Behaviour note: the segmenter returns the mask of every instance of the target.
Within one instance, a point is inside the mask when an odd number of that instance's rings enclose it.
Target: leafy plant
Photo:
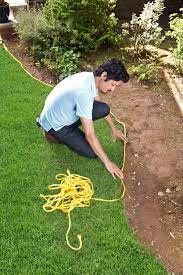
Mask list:
[[[107,1],[103,0],[48,0],[46,5],[37,11],[33,10],[29,12],[25,11],[18,14],[17,18],[18,24],[16,28],[21,40],[25,44],[36,63],[45,65],[55,73],[59,79],[76,72],[79,64],[80,53],[88,53],[89,51],[97,49],[101,45],[107,43],[114,45],[118,44],[121,40],[121,36],[116,33],[115,30],[117,20],[112,12],[116,4],[116,0]]]
[[[147,64],[143,62],[144,63],[136,64],[138,65],[133,65],[130,69],[134,75],[138,77],[138,82],[141,81],[147,82],[149,81],[154,82],[158,81],[156,79],[156,69],[154,65],[155,64],[148,63],[150,64]]]
[[[16,16],[18,24],[15,25],[16,31],[17,31],[20,38],[21,43],[23,44],[30,50],[35,47],[36,50],[32,50],[34,52],[38,51],[39,53],[37,59],[40,59],[44,54],[44,50],[48,49],[50,47],[51,39],[51,30],[52,30],[47,21],[41,10],[37,10],[25,11],[22,10],[18,12]],[[32,54],[34,55],[32,56],[36,58],[36,54]],[[39,51],[40,48],[40,53]]]
[[[51,71],[55,72],[56,75],[59,80],[61,80],[70,75],[77,72],[79,63],[80,53],[76,53],[72,50],[68,50],[57,47],[53,47],[51,48],[50,48],[45,57],[42,61]]]
[[[172,50],[177,61],[177,67],[179,70],[179,71],[183,73],[183,8],[180,9],[180,14],[175,13],[175,14],[170,15],[170,31],[167,32],[166,35],[171,37],[171,38],[175,39],[176,43],[176,48],[174,49],[170,49]]]
[[[145,4],[143,9],[139,16],[135,14],[132,15],[132,18],[130,22],[122,24],[122,31],[123,35],[127,36],[131,35],[130,36],[129,42],[133,49],[134,55],[139,57],[143,52],[147,44],[153,44],[158,45],[162,42],[164,38],[161,33],[162,29],[159,25],[158,21],[160,16],[163,12],[164,8],[164,1],[162,0],[156,0],[153,2],[149,2]]]
[[[40,10],[32,10],[28,12],[24,10],[17,14],[17,19],[18,23],[16,29],[22,42],[27,48],[31,57],[32,57],[36,64],[42,65],[46,65],[59,79],[61,79],[71,74],[76,72],[78,67],[80,54],[74,52],[74,50],[65,48],[66,43],[64,43],[64,39],[59,37],[58,32],[51,26],[46,18],[44,13]],[[57,46],[60,42],[61,46]]]
[[[44,8],[43,11],[49,23],[58,33],[60,37],[64,36],[65,42],[69,47],[78,49],[79,51],[86,52],[95,49],[102,44],[109,42],[115,45],[118,41],[120,36],[115,32],[115,27],[117,23],[117,20],[112,12],[116,4],[116,0],[112,0],[108,1],[102,0],[48,0],[47,4]]]

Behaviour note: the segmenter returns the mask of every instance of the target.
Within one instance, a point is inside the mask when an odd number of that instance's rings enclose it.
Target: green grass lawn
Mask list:
[[[123,207],[120,201],[112,203],[105,203],[93,201],[90,208],[74,209],[72,213],[72,229],[70,233],[70,241],[72,245],[78,245],[77,233],[82,234],[83,246],[81,250],[75,252],[68,247],[65,240],[65,235],[68,225],[68,216],[57,211],[50,213],[44,212],[42,208],[44,201],[39,197],[40,193],[48,195],[47,185],[57,183],[54,178],[57,173],[66,173],[66,170],[88,177],[92,180],[95,191],[94,197],[111,198],[120,197],[120,181],[112,178],[99,160],[88,160],[73,153],[64,146],[56,144],[51,145],[45,142],[41,131],[36,127],[35,119],[42,109],[45,99],[51,88],[43,85],[31,78],[21,68],[7,53],[4,48],[0,47],[0,157],[0,166],[1,180],[0,185],[1,231],[0,236],[1,240],[0,269],[0,274],[108,274],[166,274],[165,270],[155,257],[140,244],[136,236],[128,226]],[[96,127],[97,133],[111,159],[120,165],[121,161],[121,143],[113,143],[110,139],[110,134],[103,122],[97,122]]]

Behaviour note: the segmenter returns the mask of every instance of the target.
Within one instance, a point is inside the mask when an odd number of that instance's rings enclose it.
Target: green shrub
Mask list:
[[[162,42],[164,38],[161,33],[162,29],[159,25],[158,21],[160,16],[163,12],[164,8],[164,1],[162,0],[154,0],[154,2],[149,2],[145,4],[143,9],[139,16],[133,13],[132,17],[131,22],[122,24],[122,34],[125,36],[130,36],[129,41],[130,45],[132,48],[133,54],[138,57],[142,54],[147,44],[153,44],[158,45]]]
[[[43,63],[53,72],[54,72],[58,79],[59,80],[61,80],[70,75],[77,72],[79,63],[80,54],[78,53],[74,53],[74,51],[72,50],[68,50],[57,47],[51,47],[47,53],[44,59],[43,58]]]
[[[52,45],[52,41],[51,36],[52,30],[47,21],[47,20],[41,10],[32,10],[28,11],[22,10],[18,12],[16,16],[18,24],[15,27],[20,39],[21,44],[22,44],[27,47],[28,52],[29,54],[33,59],[36,63],[43,64],[42,60],[45,58],[45,52],[47,52],[51,46]]]
[[[172,49],[175,57],[177,61],[177,67],[180,72],[183,73],[183,8],[181,9],[180,10],[180,14],[174,14],[170,15],[170,31],[167,32],[167,36],[169,36],[174,39],[175,39],[176,43],[176,48],[174,49]]]
[[[116,4],[116,0],[109,0],[111,1],[101,0],[48,0],[46,5],[43,10],[46,17],[49,23],[53,29],[57,30],[57,31],[61,41],[64,38],[68,46],[75,48],[82,52],[95,49],[103,43],[108,42],[114,44],[118,43],[120,36],[115,33],[115,28],[117,21],[113,13],[112,12]]]
[[[27,48],[30,55],[33,59],[35,63],[41,65],[45,65],[56,75],[59,80],[71,74],[76,72],[79,64],[79,60],[80,54],[75,52],[71,49],[65,48],[66,43],[64,43],[64,39],[60,40],[58,33],[49,23],[44,14],[41,10],[32,10],[30,11],[22,11],[17,14],[17,19],[18,23],[16,29],[19,35],[21,41]],[[61,46],[54,46],[56,43],[62,41]]]
[[[130,69],[130,70],[134,75],[138,77],[138,83],[139,81],[148,82],[157,82],[156,75],[157,74],[156,70],[155,65],[150,63],[149,64],[143,63],[139,63],[141,64],[133,65]]]
[[[64,0],[48,0],[46,5],[37,11],[25,11],[18,14],[17,17],[18,24],[16,28],[21,40],[25,44],[34,60],[37,63],[45,65],[56,74],[59,79],[61,79],[77,71],[79,64],[80,53],[87,54],[92,50],[96,50],[101,44],[109,43],[116,46],[121,40],[121,36],[116,33],[115,30],[117,20],[112,12],[116,4],[116,0]]]
[[[40,49],[48,49],[49,47],[50,41],[49,37],[51,33],[51,28],[48,23],[47,20],[43,14],[41,10],[34,10],[28,11],[22,10],[18,12],[16,16],[18,24],[17,23],[15,27],[17,32],[20,38],[21,43],[23,43],[29,49],[29,51],[32,46],[40,45]]]

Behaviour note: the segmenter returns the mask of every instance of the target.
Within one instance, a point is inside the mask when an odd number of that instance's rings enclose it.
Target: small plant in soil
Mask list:
[[[176,59],[177,63],[176,65],[178,70],[182,75],[183,73],[183,8],[181,8],[179,14],[177,13],[170,15],[170,30],[165,34],[168,36],[172,38],[173,38],[176,43],[175,47],[174,47],[170,49],[173,53]]]
[[[122,33],[127,39],[132,50],[133,55],[137,57],[140,57],[143,53],[147,44],[151,44],[160,45],[164,38],[162,35],[162,29],[159,25],[159,18],[162,14],[165,7],[164,6],[164,1],[162,0],[154,0],[154,2],[149,2],[145,4],[139,16],[135,14],[132,15],[132,18],[130,22],[125,22],[127,23],[122,24]]]

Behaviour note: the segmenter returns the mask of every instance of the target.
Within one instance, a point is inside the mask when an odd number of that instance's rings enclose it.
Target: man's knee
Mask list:
[[[81,155],[83,155],[85,157],[92,159],[96,159],[97,157],[97,156],[93,150],[86,150],[88,151],[83,153],[82,151]]]
[[[110,109],[109,105],[103,102],[94,101],[93,111],[92,116],[94,121],[95,120],[105,117],[110,113]]]
[[[97,156],[94,152],[92,155],[91,153],[88,157],[88,158],[95,159],[97,158]]]
[[[103,104],[103,111],[104,117],[108,115],[109,115],[110,111],[110,108],[108,104],[104,103]]]

